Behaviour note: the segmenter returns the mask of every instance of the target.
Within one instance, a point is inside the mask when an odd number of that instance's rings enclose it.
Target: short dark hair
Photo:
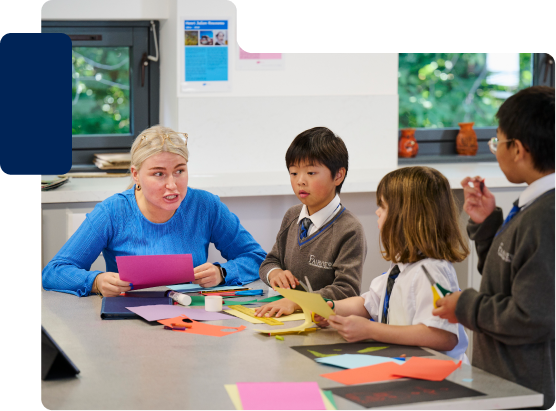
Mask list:
[[[316,163],[326,166],[330,171],[333,179],[342,166],[346,170],[344,180],[336,188],[336,193],[340,193],[344,181],[348,170],[348,152],[343,140],[329,129],[325,127],[315,127],[299,134],[293,141],[287,150],[285,158],[287,168],[294,166],[302,162],[306,162],[310,164]]]
[[[534,168],[539,172],[551,171],[555,170],[555,89],[547,86],[534,86],[522,90],[507,99],[501,106],[496,115],[499,121],[499,129],[510,139],[519,140],[531,154]]]

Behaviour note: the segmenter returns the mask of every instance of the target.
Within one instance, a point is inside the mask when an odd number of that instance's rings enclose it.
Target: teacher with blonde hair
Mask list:
[[[143,131],[135,140],[131,149],[131,173],[133,181],[128,190],[114,195],[98,204],[76,231],[44,269],[42,275],[44,289],[69,293],[81,296],[97,293],[103,296],[116,296],[133,288],[129,282],[120,280],[115,256],[182,254],[192,254],[196,284],[209,288],[218,284],[241,285],[259,279],[258,269],[267,254],[254,239],[242,226],[238,218],[214,195],[205,191],[188,187],[188,159],[187,134],[176,132],[169,128],[158,125]],[[208,248],[212,242],[228,262],[221,264],[207,262]],[[102,251],[106,264],[106,272],[88,270]]]

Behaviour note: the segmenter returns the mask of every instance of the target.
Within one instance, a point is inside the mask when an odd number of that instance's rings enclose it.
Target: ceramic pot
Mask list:
[[[418,152],[418,144],[415,138],[415,129],[410,128],[406,129],[401,129],[401,136],[399,141],[398,152],[399,157],[408,158],[415,157]]]
[[[459,155],[463,155],[472,156],[476,155],[478,148],[477,136],[473,128],[474,122],[468,123],[458,123],[460,130],[457,136],[456,141],[456,150]]]

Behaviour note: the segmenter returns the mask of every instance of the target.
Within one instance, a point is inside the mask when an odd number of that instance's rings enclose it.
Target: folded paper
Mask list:
[[[173,255],[155,255],[133,256],[117,256],[116,258],[120,279],[132,283],[134,289],[139,289],[173,284],[194,281],[194,275],[192,258],[192,254],[177,254]]]

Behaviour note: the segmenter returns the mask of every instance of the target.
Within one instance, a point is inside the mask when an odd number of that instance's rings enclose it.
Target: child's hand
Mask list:
[[[313,319],[317,326],[321,327],[319,328],[324,328],[329,326],[329,322],[323,317],[315,313],[313,313]],[[327,301],[327,303],[332,309],[333,304],[331,301]]]
[[[298,279],[290,272],[292,271],[286,270],[277,269],[272,271],[269,275],[269,280],[270,286],[274,289],[277,287],[289,289],[291,284],[291,288],[295,288],[299,283]]]
[[[274,316],[278,318],[283,315],[289,315],[293,313],[296,309],[300,309],[301,307],[292,301],[285,298],[280,300],[264,305],[255,309],[255,315],[259,317],[265,316],[268,317]]]
[[[482,223],[494,210],[496,206],[495,198],[488,188],[484,185],[483,180],[479,175],[473,178],[469,177],[464,178],[461,182],[464,193],[464,203],[463,208],[475,223]],[[472,182],[473,187],[469,187],[469,182]]]
[[[458,291],[438,300],[436,303],[438,308],[433,309],[432,314],[441,318],[446,319],[451,323],[459,323],[455,314],[455,310],[460,296],[462,291]]]
[[[373,323],[368,319],[363,317],[352,315],[345,317],[338,315],[331,315],[328,319],[329,324],[338,331],[339,334],[348,342],[354,342],[372,338],[371,336]]]

